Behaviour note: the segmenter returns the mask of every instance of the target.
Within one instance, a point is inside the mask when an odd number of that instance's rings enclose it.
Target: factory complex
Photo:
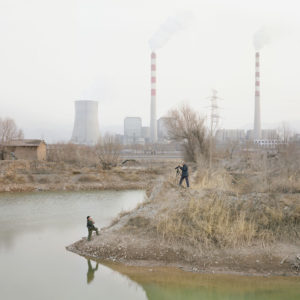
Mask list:
[[[167,126],[167,117],[162,117],[157,120],[157,92],[156,87],[157,79],[156,75],[157,67],[156,59],[157,55],[153,50],[150,55],[150,126],[145,126],[139,116],[129,116],[124,118],[124,133],[116,135],[116,140],[124,145],[166,144],[170,143]],[[216,145],[220,145],[233,142],[244,143],[250,141],[257,146],[270,148],[274,148],[279,145],[287,142],[282,136],[278,130],[272,129],[261,129],[261,99],[260,88],[261,84],[260,79],[260,53],[257,49],[255,53],[255,76],[254,99],[254,121],[252,130],[234,129],[217,129],[214,134]],[[77,144],[94,145],[98,142],[100,135],[98,113],[98,102],[89,100],[75,101],[75,116],[74,125],[71,142]]]

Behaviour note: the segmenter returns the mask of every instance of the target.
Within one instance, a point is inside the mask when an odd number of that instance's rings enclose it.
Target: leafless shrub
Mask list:
[[[87,146],[83,145],[78,145],[70,143],[65,144],[60,142],[59,144],[51,145],[47,151],[48,152],[47,157],[48,157],[48,161],[52,162],[56,162],[63,163],[61,162],[72,164],[79,166],[91,166],[97,164],[97,158],[94,147]]]
[[[207,138],[206,129],[204,125],[204,118],[200,117],[196,111],[192,110],[188,105],[184,105],[177,109],[173,109],[167,114],[166,125],[168,129],[168,134],[170,137],[170,139],[182,143],[184,150],[184,155],[186,160],[195,162],[198,160],[199,156],[203,156],[207,157],[208,153],[208,146],[209,144]]]
[[[96,146],[96,153],[102,167],[105,170],[111,169],[113,167],[117,166],[119,159],[121,148],[121,144],[116,141],[114,137],[110,135],[106,135],[103,139],[102,138]]]

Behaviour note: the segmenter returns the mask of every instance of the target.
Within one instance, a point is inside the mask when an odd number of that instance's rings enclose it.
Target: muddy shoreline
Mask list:
[[[105,236],[101,233],[99,237],[94,237],[93,241],[87,242],[85,237],[73,244],[65,248],[69,251],[105,264],[118,264],[126,266],[148,268],[167,267],[179,269],[188,272],[211,274],[227,274],[245,276],[300,276],[299,270],[294,267],[297,262],[297,245],[282,244],[272,245],[270,248],[262,250],[258,246],[255,250],[247,248],[237,250],[235,249],[231,255],[229,251],[221,251],[218,253],[203,253],[192,258],[188,261],[176,253],[173,248],[157,246],[156,248],[154,240],[145,247],[139,248],[135,246],[126,248],[122,244],[121,246],[111,242],[111,237],[109,242]],[[290,247],[294,248],[290,251],[286,251]],[[282,254],[282,249],[286,250]],[[273,254],[269,255],[272,250]],[[287,252],[290,252],[287,256]]]
[[[101,183],[71,184],[59,184],[55,185],[43,184],[16,184],[0,185],[0,193],[35,192],[58,191],[73,191],[104,190],[142,190],[147,188],[148,184],[143,182],[137,183],[120,182],[116,183],[111,183],[105,182]]]

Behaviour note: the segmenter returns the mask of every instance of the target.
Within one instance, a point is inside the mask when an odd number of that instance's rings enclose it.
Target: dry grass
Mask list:
[[[300,209],[299,196],[289,200],[289,203],[285,202],[278,197],[273,198],[266,195],[246,195],[238,197],[212,191],[207,191],[204,193],[188,193],[179,200],[176,190],[174,192],[173,204],[168,205],[164,204],[162,209],[158,212],[155,221],[158,234],[170,242],[179,242],[202,248],[216,247],[221,248],[247,246],[257,243],[265,244],[278,240],[287,238],[292,240],[299,237],[297,232],[300,231]],[[167,201],[164,197],[160,201]]]
[[[198,248],[222,248],[239,247],[260,244],[265,245],[276,241],[285,240],[293,241],[300,238],[300,183],[295,166],[290,166],[289,172],[277,161],[265,161],[260,165],[254,161],[254,167],[250,164],[241,171],[227,171],[219,166],[209,172],[204,166],[191,172],[192,189],[188,190],[178,187],[178,177],[176,178],[172,170],[160,190],[152,200],[159,208],[150,224],[141,222],[140,226],[146,230],[155,227],[158,235],[170,243],[181,243]],[[191,165],[191,171],[196,166]]]
[[[234,185],[234,180],[232,176],[224,169],[220,168],[213,170],[211,172],[207,169],[203,169],[201,168],[197,170],[193,186],[194,189],[201,189],[205,188],[210,189],[215,189],[227,191],[236,191],[236,189]]]
[[[170,241],[178,241],[195,246],[208,247],[213,245],[218,247],[235,246],[242,244],[249,244],[252,240],[256,233],[255,226],[252,220],[247,220],[245,211],[235,209],[237,204],[233,204],[216,194],[212,194],[204,197],[196,197],[194,196],[177,203],[172,210],[168,209],[168,212],[160,212],[157,224],[157,232]]]
[[[135,172],[131,171],[120,171],[119,173],[118,171],[118,176],[123,180],[132,182],[136,182],[141,180],[141,176]]]

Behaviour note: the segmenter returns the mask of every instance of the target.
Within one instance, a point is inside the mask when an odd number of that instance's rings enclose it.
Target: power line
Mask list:
[[[212,90],[212,96],[209,97],[211,103],[210,108],[210,134],[209,153],[209,168],[211,171],[212,159],[212,155],[213,137],[214,133],[218,125],[220,116],[219,117],[218,111],[219,107],[218,106],[217,100],[220,99],[217,95],[217,90],[213,89]]]

